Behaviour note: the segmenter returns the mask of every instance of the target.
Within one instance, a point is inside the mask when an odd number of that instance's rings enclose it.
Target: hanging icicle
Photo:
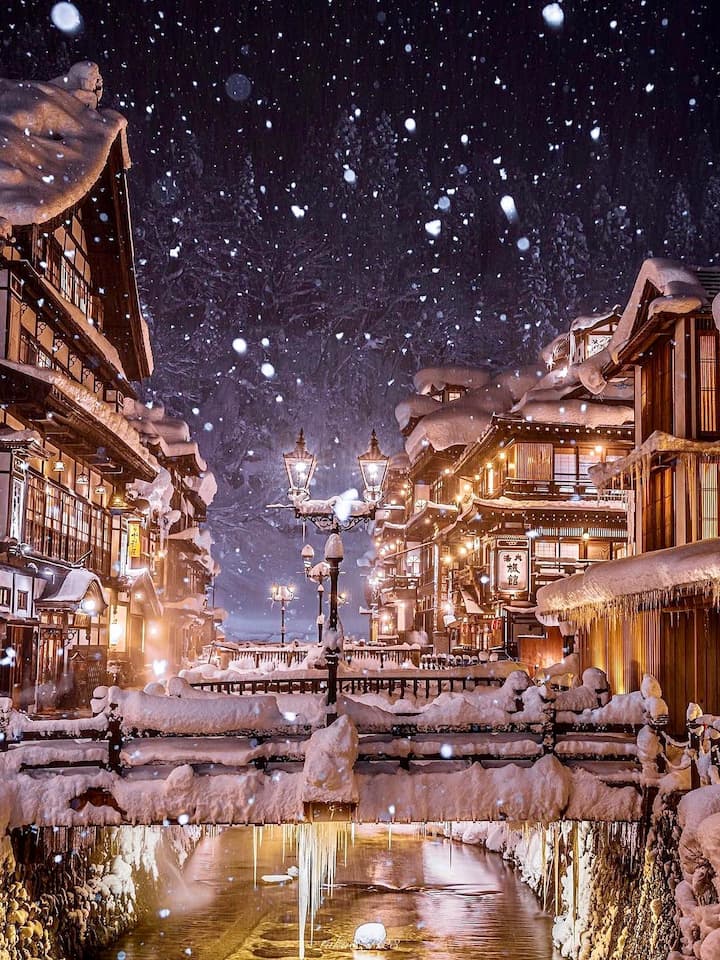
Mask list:
[[[310,921],[310,943],[314,934],[314,920],[322,902],[323,887],[327,886],[332,894],[337,862],[337,855],[340,844],[345,842],[348,829],[348,823],[323,822],[317,823],[298,824],[296,831],[299,875],[298,881],[299,935],[299,959],[304,960],[305,954],[305,936],[308,916]]]

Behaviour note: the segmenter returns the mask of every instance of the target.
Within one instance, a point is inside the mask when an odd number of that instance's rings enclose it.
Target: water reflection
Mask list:
[[[316,919],[314,940],[306,946],[307,960],[430,960],[430,956],[444,960],[552,960],[558,956],[551,948],[551,919],[540,911],[537,900],[500,858],[470,847],[440,839],[421,839],[412,829],[394,829],[390,840],[386,828],[357,828],[354,844],[338,857],[337,884],[331,896],[327,896]],[[124,953],[126,960],[174,960],[191,956],[197,960],[278,960],[298,957],[297,881],[264,884],[261,876],[282,874],[295,863],[293,850],[283,842],[281,829],[266,828],[257,847],[257,865],[253,857],[253,830],[239,827],[202,841],[181,872],[162,872],[163,889],[149,919],[100,956],[104,960],[115,960]],[[384,923],[393,949],[376,953],[352,951],[352,941],[355,928],[368,920]]]

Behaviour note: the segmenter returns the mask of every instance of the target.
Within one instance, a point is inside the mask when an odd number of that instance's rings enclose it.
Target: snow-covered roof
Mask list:
[[[189,426],[184,420],[167,415],[163,404],[158,402],[148,405],[131,398],[126,398],[123,409],[124,416],[141,437],[146,445],[156,448],[158,454],[167,459],[177,459],[189,457],[193,460],[198,471],[204,474],[207,470],[207,463],[201,455],[197,443],[191,439]],[[206,489],[208,493],[212,485],[209,480]]]
[[[464,446],[479,440],[489,425],[494,413],[499,413],[507,409],[513,400],[507,387],[492,385],[484,389],[469,392],[454,402],[441,405],[440,409],[429,414],[419,421],[406,440],[405,447],[410,460],[414,462],[429,445],[436,451],[442,451],[454,446]]]
[[[720,456],[720,441],[696,441],[684,438],[680,438],[659,430],[653,432],[641,445],[633,450],[628,456],[611,462],[597,464],[589,468],[590,477],[598,487],[605,487],[611,479],[626,473],[648,461],[654,453],[664,453]]]
[[[106,609],[108,604],[102,584],[96,574],[84,568],[74,568],[69,570],[63,580],[55,590],[44,595],[35,601],[36,605],[45,609],[65,609],[74,610],[85,601],[88,602],[87,613],[99,613]],[[94,601],[94,605],[90,604],[90,600]]]
[[[651,552],[594,565],[584,572],[539,588],[537,592],[538,616],[552,616],[586,625],[601,616],[628,616],[642,608],[655,608],[684,593],[690,592],[708,595],[716,603],[720,602],[720,539],[714,538],[676,547]]]
[[[575,333],[590,329],[606,321],[619,317],[621,308],[619,305],[606,312],[579,316],[572,321],[570,327],[570,332]]]
[[[0,428],[0,446],[13,447],[19,446],[32,448],[34,452],[36,451],[42,455],[43,445],[43,441],[41,436],[36,430],[30,429],[15,429],[7,425]]]
[[[627,405],[575,399],[557,400],[531,400],[525,403],[519,411],[524,419],[531,422],[577,425],[592,427],[615,426],[634,423],[634,407]]]
[[[103,84],[97,65],[89,61],[73,65],[65,76],[56,78],[48,83],[0,79],[0,215],[16,226],[44,223],[58,216],[85,196],[98,179],[106,163],[112,146],[119,137],[126,169],[130,165],[125,135],[126,119],[114,110],[96,108]]]
[[[449,365],[441,367],[431,367],[420,369],[415,375],[413,381],[416,391],[420,394],[426,394],[436,391],[441,391],[448,386],[455,386],[473,389],[483,386],[491,379],[492,375],[488,370],[474,367]]]
[[[185,478],[184,482],[188,489],[194,492],[199,499],[207,506],[212,503],[217,493],[218,488],[216,478],[212,471],[207,470],[200,476],[190,476]]]
[[[613,362],[617,362],[623,348],[633,335],[648,282],[658,291],[659,296],[650,303],[647,315],[648,322],[659,312],[682,314],[708,306],[709,302],[708,295],[697,272],[698,268],[682,262],[664,258],[649,258],[644,261],[638,274],[631,294],[608,348],[609,354]]]
[[[405,430],[412,420],[424,416],[437,410],[440,405],[439,401],[430,396],[421,394],[417,395],[413,395],[399,402],[395,408],[394,414],[399,426],[401,430]]]
[[[557,512],[616,512],[621,515],[626,512],[626,505],[620,500],[604,500],[593,498],[569,500],[547,499],[519,499],[501,496],[494,498],[484,498],[474,497],[472,501],[474,508],[481,510],[495,510],[528,511],[551,510]]]

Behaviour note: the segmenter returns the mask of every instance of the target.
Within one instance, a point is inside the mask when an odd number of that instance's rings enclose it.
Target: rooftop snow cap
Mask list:
[[[103,170],[113,143],[120,137],[124,166],[130,165],[125,137],[126,119],[115,111],[97,109],[104,85],[97,64],[86,61],[73,65],[67,73],[46,83],[34,81],[22,82],[0,78],[0,225],[3,233],[9,234],[4,220],[16,226],[44,223],[61,214],[84,196],[93,186]]]

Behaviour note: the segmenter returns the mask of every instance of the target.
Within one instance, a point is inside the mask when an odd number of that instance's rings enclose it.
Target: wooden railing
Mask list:
[[[470,667],[458,670],[404,670],[394,671],[384,670],[376,674],[365,672],[354,674],[340,674],[337,678],[337,694],[387,693],[392,695],[399,692],[402,698],[410,691],[414,696],[423,695],[426,700],[443,692],[473,689],[475,684],[492,685],[502,685],[507,676],[480,675],[473,672]],[[192,688],[220,693],[250,695],[256,694],[325,693],[328,689],[329,678],[327,673],[318,671],[318,676],[310,677],[306,671],[300,677],[241,677],[236,680],[204,680],[191,683]]]
[[[544,719],[536,722],[514,722],[511,715],[505,725],[477,724],[440,725],[430,729],[420,726],[421,716],[399,716],[390,730],[378,733],[363,729],[362,721],[357,724],[360,739],[358,761],[364,763],[395,761],[406,769],[412,761],[466,761],[494,765],[510,763],[529,765],[543,756],[553,755],[565,765],[612,762],[629,771],[639,768],[635,739],[645,723],[594,725],[583,723],[558,723],[553,709],[549,709]],[[123,762],[123,753],[132,756],[134,743],[141,745],[148,737],[201,742],[194,766],[203,767],[212,761],[208,759],[213,743],[242,738],[250,742],[249,759],[241,765],[263,769],[270,763],[303,762],[305,745],[313,731],[309,725],[293,725],[274,731],[243,728],[206,736],[197,733],[167,734],[151,729],[126,729],[121,715],[98,715],[96,726],[85,726],[79,738],[77,729],[24,732],[15,739],[0,738],[0,751],[13,750],[27,743],[60,744],[84,740],[106,744],[107,752],[103,759],[72,759],[72,752],[48,761],[47,754],[33,764],[31,750],[19,770],[100,767],[121,775],[133,767]]]

